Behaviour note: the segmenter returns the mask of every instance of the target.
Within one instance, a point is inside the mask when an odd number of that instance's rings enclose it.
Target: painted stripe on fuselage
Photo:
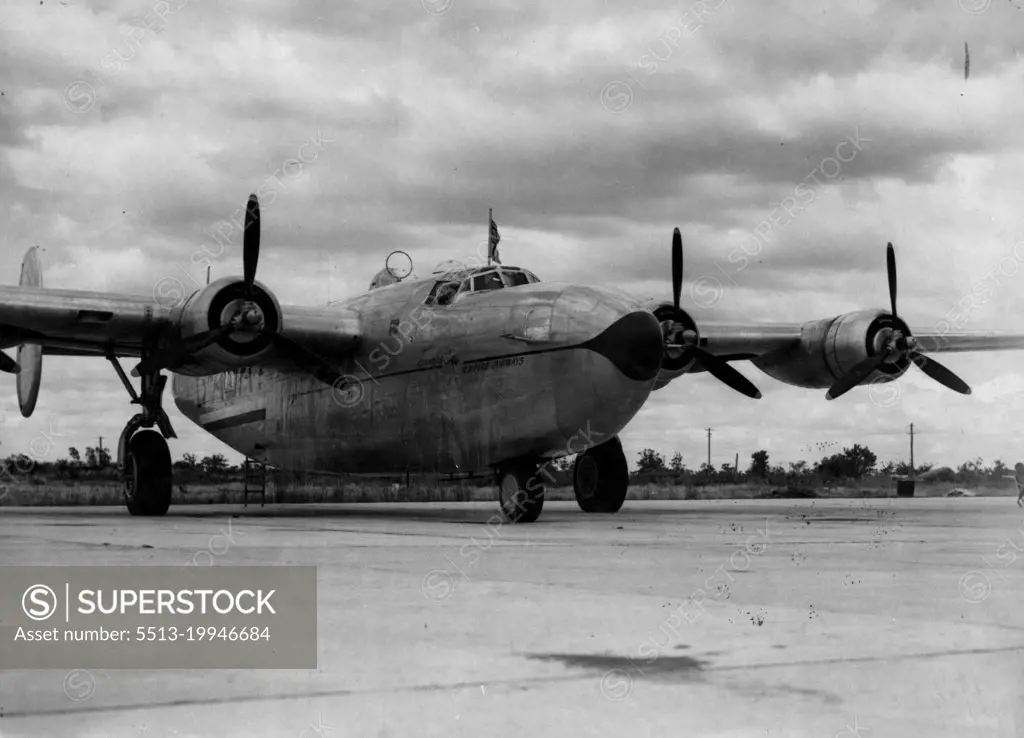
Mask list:
[[[212,413],[201,417],[200,424],[206,431],[210,432],[266,420],[266,408],[258,409],[240,413],[236,413],[216,419],[205,420],[206,418],[221,413]]]

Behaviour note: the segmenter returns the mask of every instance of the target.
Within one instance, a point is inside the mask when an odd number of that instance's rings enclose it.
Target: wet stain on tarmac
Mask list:
[[[627,673],[636,673],[648,677],[681,677],[689,680],[693,678],[702,678],[701,671],[710,664],[706,661],[688,656],[676,655],[659,655],[655,658],[646,660],[611,654],[532,654],[528,657],[535,660],[561,662],[565,667],[584,669],[599,674],[604,674],[610,671],[621,671]]]

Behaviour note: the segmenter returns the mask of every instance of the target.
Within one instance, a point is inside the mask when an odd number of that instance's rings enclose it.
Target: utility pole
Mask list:
[[[712,471],[711,462],[711,447],[712,427],[706,428],[708,441],[707,446],[707,459],[708,479],[710,480]]]
[[[910,479],[915,479],[914,449],[914,424],[910,423],[909,429],[910,443]]]
[[[735,456],[734,469],[733,478],[734,476],[734,482],[738,481],[738,451]]]

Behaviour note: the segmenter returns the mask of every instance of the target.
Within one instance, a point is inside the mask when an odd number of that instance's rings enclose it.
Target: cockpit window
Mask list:
[[[501,278],[496,271],[476,276],[473,280],[473,291],[481,291],[497,289],[502,289],[504,285]]]
[[[426,300],[426,305],[449,305],[459,289],[459,283],[450,281],[439,281],[434,287]]]
[[[441,275],[426,299],[426,305],[447,305],[452,303],[456,296],[511,287],[516,287],[540,282],[532,272],[515,267],[505,268],[499,267],[479,268],[470,272],[471,276],[462,280],[460,284],[457,280],[465,275],[465,270],[462,274],[451,272]]]
[[[502,276],[504,281],[507,286],[512,287],[529,284],[529,280],[526,274],[521,271],[503,271]]]

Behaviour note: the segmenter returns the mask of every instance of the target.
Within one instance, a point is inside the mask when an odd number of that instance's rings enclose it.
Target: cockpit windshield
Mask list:
[[[499,289],[517,287],[541,281],[531,272],[515,267],[504,267],[500,265],[486,267],[454,271],[444,274],[435,285],[427,299],[426,304],[448,305],[458,296]]]

